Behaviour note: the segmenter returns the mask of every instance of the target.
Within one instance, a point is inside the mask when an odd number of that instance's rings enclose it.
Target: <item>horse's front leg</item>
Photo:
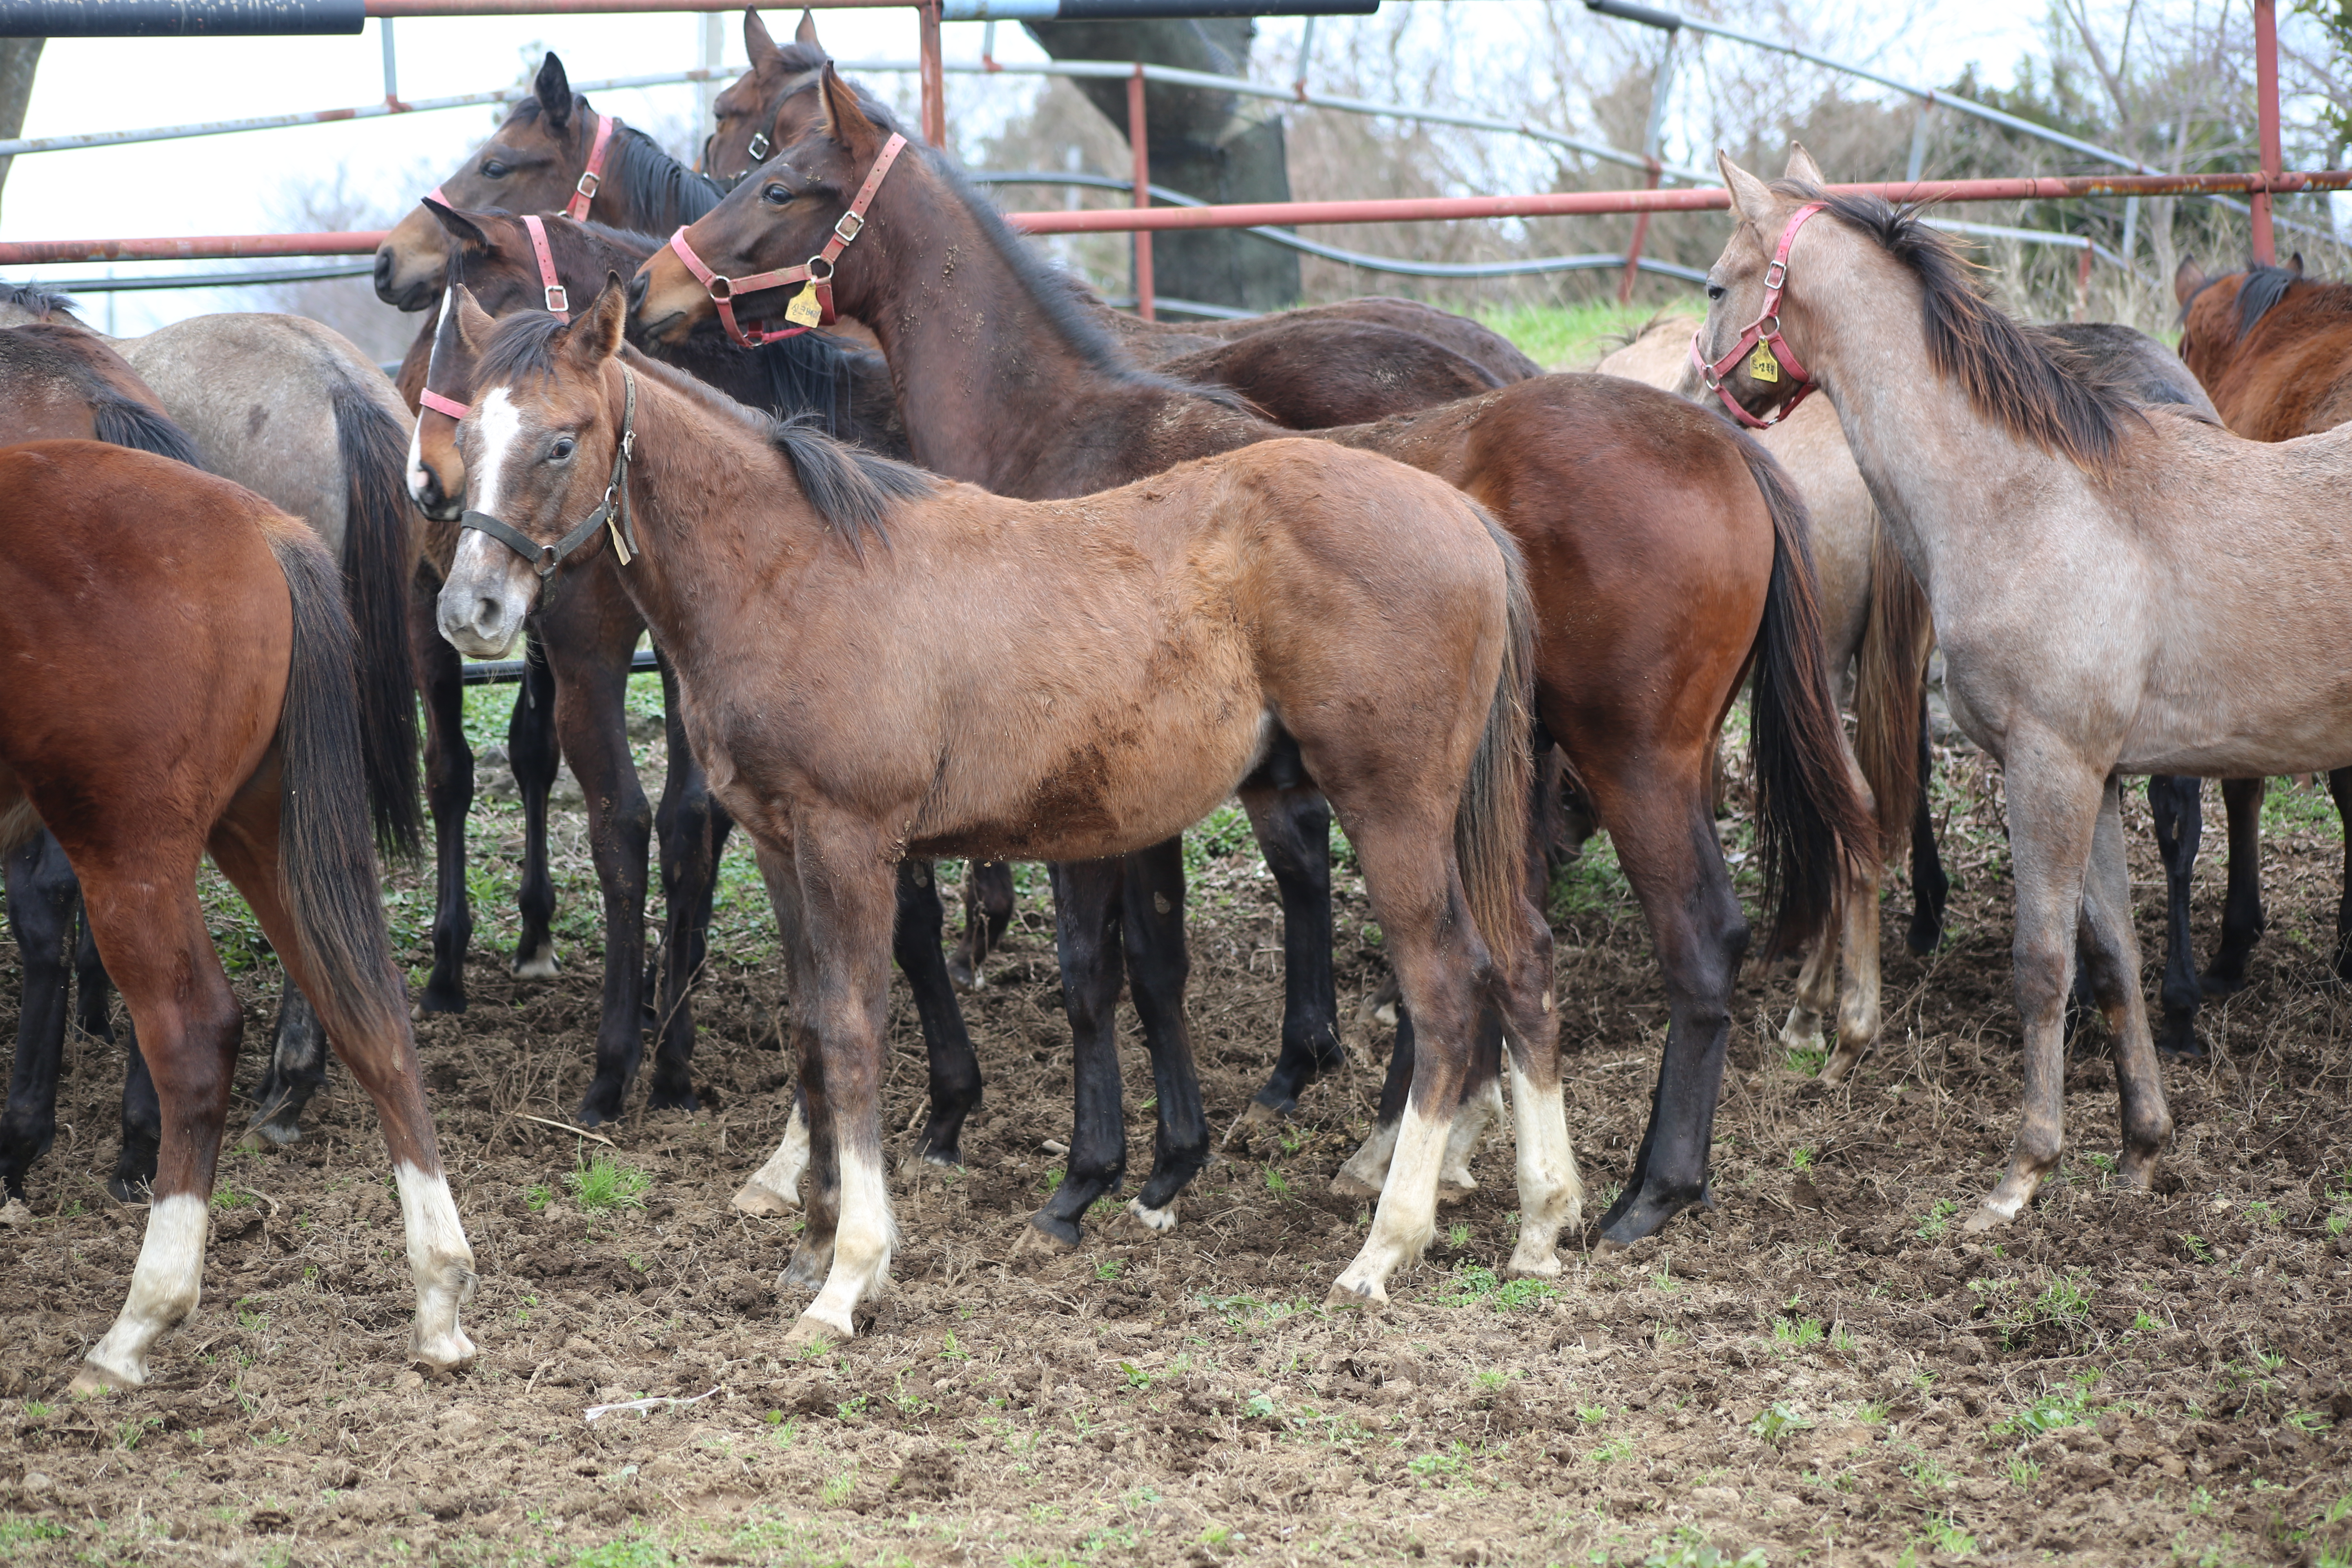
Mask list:
[[[1064,1179],[1029,1223],[1065,1247],[1077,1246],[1083,1216],[1094,1201],[1117,1188],[1124,1173],[1126,1149],[1122,1092],[1115,1028],[1124,964],[1120,921],[1127,862],[1121,858],[1053,865],[1051,871],[1055,907],[1056,943],[1073,1040],[1073,1128]]]
[[[655,820],[667,911],[661,950],[646,986],[656,995],[656,1054],[647,1102],[650,1109],[693,1109],[697,1103],[689,1077],[696,1032],[691,1010],[691,990],[704,965],[719,862],[733,820],[716,800],[686,738],[677,679],[665,659],[661,668],[667,719],[667,760],[664,795]]]
[[[1293,1111],[1305,1087],[1345,1061],[1339,1034],[1334,966],[1329,806],[1305,774],[1295,742],[1286,736],[1265,765],[1240,795],[1283,903],[1285,1008],[1277,1062],[1246,1113],[1254,1119]]]
[[[0,1200],[21,1200],[27,1170],[51,1145],[57,1126],[56,1110],[80,900],[79,885],[60,845],[46,829],[7,853],[5,862],[6,910],[18,947],[24,982],[12,1081],[5,1114],[0,1114]]]
[[[1128,1210],[1149,1229],[1164,1232],[1176,1226],[1176,1197],[1209,1158],[1209,1134],[1184,1005],[1189,963],[1184,925],[1185,885],[1181,837],[1128,857],[1123,889],[1121,924],[1130,988],[1152,1064],[1157,1111],[1154,1164]],[[1328,974],[1328,946],[1324,952],[1325,973]]]
[[[2243,988],[2250,954],[2266,928],[2261,885],[2261,812],[2268,784],[2264,778],[2224,780],[2221,785],[2227,817],[2228,874],[2221,945],[2200,980],[2204,994],[2225,995]]]
[[[932,862],[910,858],[900,863],[897,873],[894,952],[915,1001],[927,1049],[929,1072],[928,1120],[911,1160],[951,1168],[961,1165],[961,1132],[968,1115],[982,1103],[982,1084],[979,1067],[941,944],[944,913]]]
[[[435,595],[420,586],[413,592],[410,607],[412,656],[425,720],[425,750],[426,800],[436,827],[436,905],[432,931],[433,965],[414,1006],[419,1016],[466,1011],[464,966],[472,930],[466,868],[466,824],[474,793],[474,759],[464,731],[462,661],[455,647],[439,634]]]
[[[548,801],[562,759],[558,742],[557,683],[542,618],[532,623],[524,652],[524,668],[509,728],[509,757],[524,815],[524,854],[518,896],[520,928],[511,973],[521,978],[552,978],[559,971],[551,927],[556,900],[549,862]],[[560,622],[551,634],[560,641],[570,641],[572,630]]]
[[[854,1313],[884,1285],[898,1237],[889,1202],[881,1140],[880,1095],[887,1017],[890,940],[895,907],[891,845],[873,823],[821,806],[797,812],[792,836],[801,896],[802,928],[815,977],[812,994],[795,997],[795,1010],[813,1006],[825,1115],[817,1115],[818,1085],[811,1084],[813,1135],[829,1133],[838,1173],[839,1210],[825,1283],[784,1342],[787,1352],[855,1333]]]
[[[2163,1022],[2157,1046],[2164,1054],[2191,1058],[2204,1055],[2197,1040],[2195,1026],[2203,991],[2197,975],[2190,925],[2193,872],[2201,840],[2201,778],[2184,775],[2152,775],[2147,780],[2154,836],[2166,873],[2168,910],[2166,959],[2159,989]]]

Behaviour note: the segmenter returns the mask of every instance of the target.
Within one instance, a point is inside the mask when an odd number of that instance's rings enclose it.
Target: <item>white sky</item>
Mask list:
[[[18,158],[0,203],[0,239],[256,233],[278,228],[271,208],[289,173],[345,168],[352,184],[400,205],[450,171],[499,118],[489,107]],[[53,40],[44,52],[24,134],[37,136],[356,106],[383,97],[380,23],[357,37],[205,40]],[[407,101],[489,89],[514,81],[546,45],[558,49],[574,83],[689,68],[701,63],[701,16],[674,14],[607,17],[541,16],[404,20],[396,26],[399,94]],[[2019,57],[2037,47],[2047,0],[1935,0],[1874,62],[1895,75],[1947,82],[1972,60],[1991,83],[2009,82]],[[910,11],[826,12],[819,21],[828,48],[843,60],[912,58],[916,26]],[[236,298],[205,289],[121,294],[117,330],[133,333],[185,315],[236,307]],[[596,107],[647,127],[683,121],[698,111],[695,87],[595,94]],[[1506,41],[1526,22],[1523,0],[1416,0],[1458,5],[1465,22]],[[950,58],[978,58],[982,31],[978,24],[949,24],[943,33]],[[1035,59],[1043,55],[1016,25],[997,28],[999,58]],[[977,109],[998,86],[950,77],[949,105]],[[1866,34],[1883,6],[1832,0],[1826,15],[1848,14]],[[725,64],[742,65],[740,12],[724,16]],[[1272,18],[1259,24],[1268,41],[1296,37],[1297,19]],[[11,276],[84,277],[102,268],[11,268]],[[777,36],[788,36],[795,13],[780,7],[764,13]],[[1323,39],[1361,21],[1323,18]],[[1595,16],[1586,20],[1595,29],[1624,26]]]

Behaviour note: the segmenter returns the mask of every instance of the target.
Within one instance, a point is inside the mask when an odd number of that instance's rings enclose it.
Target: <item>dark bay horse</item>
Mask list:
[[[2352,563],[2342,525],[2352,430],[2271,444],[2249,441],[2179,409],[2144,405],[2039,330],[2016,323],[1983,297],[1954,242],[1875,197],[1828,194],[1811,158],[1797,149],[1787,179],[1770,185],[1720,156],[1737,226],[1710,274],[1703,357],[1730,368],[1721,385],[1758,415],[1784,404],[1802,384],[1784,362],[1776,382],[1756,381],[1743,357],[1775,315],[1791,354],[1830,396],[1896,543],[1930,599],[1956,721],[2002,764],[2016,895],[2015,984],[2025,1063],[2022,1115],[2006,1174],[1966,1226],[1977,1233],[2019,1218],[2063,1153],[2064,1120],[2063,1012],[2080,947],[2093,993],[2112,1030],[2124,1144],[2116,1179],[2126,1188],[2147,1188],[2172,1130],[2141,987],[2119,811],[2121,777],[2133,773],[2252,777],[2352,764],[2352,698],[2343,679],[2343,649],[2352,642]]]
[[[243,1016],[211,944],[196,889],[197,861],[207,853],[244,897],[350,1070],[376,1102],[397,1178],[418,1305],[408,1353],[431,1368],[462,1367],[475,1357],[457,1316],[474,1289],[473,1260],[444,1177],[383,917],[359,729],[371,717],[353,679],[355,641],[332,560],[303,524],[236,485],[158,456],[91,442],[47,441],[0,449],[0,837],[9,847],[46,826],[79,876],[96,943],[129,1008],[161,1102],[162,1136],[146,1236],[121,1313],[75,1377],[77,1393],[143,1384],[152,1345],[198,1301],[213,1185]]]
[[[458,329],[478,355],[477,400],[462,424],[470,525],[440,601],[445,634],[477,654],[509,646],[546,577],[582,550],[628,552],[621,577],[679,671],[690,737],[727,808],[756,840],[792,968],[793,1025],[814,1142],[815,1193],[791,1279],[824,1286],[786,1343],[851,1334],[855,1310],[883,1282],[895,1240],[878,1125],[894,865],[906,854],[1093,860],[1171,840],[1280,752],[1302,764],[1348,828],[1422,1030],[1413,1092],[1388,1186],[1361,1253],[1333,1286],[1334,1300],[1381,1302],[1392,1269],[1420,1254],[1433,1228],[1438,1163],[1482,1005],[1503,1016],[1518,1110],[1521,1226],[1514,1269],[1556,1275],[1555,1237],[1581,1207],[1560,1098],[1549,932],[1519,884],[1528,763],[1524,742],[1531,614],[1511,543],[1478,507],[1445,485],[1375,456],[1312,442],[1268,443],[1070,503],[1029,503],[950,483],[748,411],[620,346],[625,305],[617,279],[574,325],[528,313],[495,324],[460,296]]]
[[[1874,835],[1846,773],[1813,601],[1803,512],[1761,449],[1690,403],[1612,378],[1550,376],[1326,437],[1400,456],[1454,482],[1492,509],[1526,553],[1540,625],[1537,706],[1611,832],[1651,920],[1674,1014],[1651,1128],[1604,1233],[1616,1242],[1645,1237],[1704,1194],[1712,1113],[1728,1029],[1730,992],[1748,933],[1712,825],[1711,757],[1721,720],[1751,663],[1758,672],[1763,853],[1785,931],[1810,933],[1825,916],[1844,859],[1868,854]],[[835,309],[876,325],[889,356],[917,460],[1011,495],[1082,495],[1282,433],[1238,405],[1133,365],[1054,276],[933,151],[907,145],[873,197],[859,240],[840,253],[833,283]],[[1079,1045],[1081,1126],[1067,1178],[1041,1220],[1066,1227],[1119,1176],[1125,1157],[1108,1034],[1122,949],[1155,1059],[1184,1063],[1181,856],[1166,845],[1126,866],[1059,868],[1066,977]],[[889,114],[824,68],[814,123],[682,237],[714,271],[737,277],[798,261],[835,227],[894,132]],[[1336,1058],[1336,1002],[1329,973],[1328,813],[1302,775],[1271,773],[1245,800],[1284,896],[1288,988],[1281,1057],[1260,1102],[1279,1105]],[[630,285],[635,316],[649,339],[679,336],[713,313],[713,301],[673,247],[656,253]],[[1150,1199],[1164,1204],[1158,1173],[1205,1153],[1205,1130],[1163,1126]],[[1109,1070],[1111,1091],[1085,1081]]]

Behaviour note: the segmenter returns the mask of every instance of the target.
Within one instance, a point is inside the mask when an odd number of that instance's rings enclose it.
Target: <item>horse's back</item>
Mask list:
[[[394,384],[354,345],[331,329],[304,318],[273,313],[225,313],[185,320],[120,345],[127,360],[154,388],[175,420],[194,437],[208,466],[307,521],[333,555],[341,555],[352,491],[339,438],[337,399],[356,396],[382,410],[404,435],[411,417]]]

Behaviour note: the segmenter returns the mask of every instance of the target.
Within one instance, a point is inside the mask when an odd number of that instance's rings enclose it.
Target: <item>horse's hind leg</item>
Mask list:
[[[2200,979],[2202,992],[2210,995],[2227,995],[2243,987],[2250,953],[2266,928],[2261,888],[2261,811],[2268,782],[2264,778],[2224,780],[2221,787],[2227,815],[2228,873],[2221,946]]]
[[[2157,1047],[2166,1055],[2197,1058],[2204,1054],[2197,1039],[2195,1026],[2203,993],[2196,973],[2190,921],[2193,873],[2201,838],[2201,778],[2183,775],[2152,775],[2147,780],[2154,837],[2166,872],[2168,909],[2166,958],[2160,986],[2162,1026]]]
[[[274,1144],[288,1145],[299,1141],[301,1114],[324,1083],[327,1044],[323,1024],[299,988],[289,982],[282,990],[269,1064],[257,1095],[258,1107],[248,1127],[249,1133]]]
[[[60,1077],[80,898],[79,886],[57,840],[43,829],[5,857],[7,912],[19,951],[24,983],[15,1062],[5,1112],[0,1114],[0,1200],[21,1200],[28,1169],[48,1150],[55,1137],[58,1084]]]
[[[1176,1226],[1176,1196],[1208,1160],[1210,1140],[1183,999],[1190,969],[1184,921],[1186,897],[1181,839],[1176,837],[1129,857],[1123,884],[1121,925],[1130,991],[1151,1059],[1156,1097],[1156,1131],[1153,1165],[1128,1210],[1150,1230],[1165,1231]]]
[[[1015,892],[1010,866],[1004,862],[974,860],[968,864],[965,889],[965,929],[947,963],[954,984],[966,990],[976,990],[982,982],[982,967],[990,952],[1001,943],[1014,909]]]
[[[2092,991],[2107,1019],[2115,1050],[2124,1145],[2117,1170],[2118,1180],[2127,1186],[2146,1190],[2172,1126],[2163,1090],[2160,1067],[2150,1034],[2139,979],[2139,955],[2131,914],[2127,862],[2119,811],[2120,781],[2110,775],[2101,800],[2083,902],[2077,943],[2089,963]]]
[[[2327,776],[2329,791],[2338,811],[2346,845],[2346,860],[2338,911],[2333,968],[2337,979],[2352,983],[2352,768],[2332,770]]]
[[[524,858],[518,893],[519,935],[510,970],[518,978],[551,978],[559,970],[551,928],[556,899],[548,860],[548,804],[562,758],[556,733],[559,690],[541,626],[534,624],[524,647],[523,671],[509,726],[508,753],[524,815]]]
[[[467,877],[466,824],[474,793],[474,759],[464,732],[462,663],[456,650],[438,632],[434,596],[420,588],[412,592],[411,627],[413,657],[425,719],[425,760],[427,805],[434,820],[436,841],[436,904],[432,930],[433,966],[415,1005],[418,1016],[466,1011],[464,964],[473,929]]]
[[[1929,782],[1932,776],[1931,717],[1923,681],[1920,703],[1918,786],[1912,826],[1911,874],[1914,910],[1906,941],[1913,952],[1924,955],[1936,951],[1943,938],[1950,882],[1940,860],[1929,800]]]
[[[142,1202],[151,1191],[156,1175],[163,1129],[159,1094],[134,1031],[126,1051],[120,1127],[120,1142],[115,1172],[106,1184],[110,1194],[124,1204]]]
[[[1029,1223],[1066,1247],[1078,1245],[1082,1216],[1096,1199],[1117,1188],[1124,1173],[1126,1152],[1121,1083],[1117,1052],[1116,1013],[1124,970],[1121,922],[1125,859],[1108,859],[1053,865],[1057,955],[1065,984],[1066,1008],[1073,1032],[1073,1128],[1064,1179]]]
[[[116,1042],[110,1005],[113,990],[86,917],[79,921],[79,934],[74,960],[75,982],[74,1021],[76,1028],[89,1038],[110,1046]]]
[[[334,1049],[377,1110],[398,1190],[407,1256],[417,1301],[409,1346],[410,1362],[441,1373],[471,1365],[477,1352],[460,1325],[460,1309],[473,1299],[477,1284],[473,1255],[450,1194],[421,1079],[414,1039],[402,1008],[396,975],[385,973],[379,997],[337,996],[310,962],[286,901],[279,856],[279,798],[276,787],[248,788],[236,799],[208,841],[215,862],[245,898],[287,968],[289,986],[299,986],[318,1010]]]
[[[798,1070],[795,1105],[778,1151],[731,1201],[743,1213],[773,1216],[800,1205],[799,1181],[803,1171],[810,1177],[803,1236],[778,1282],[778,1289],[818,1289],[832,1265],[839,1209],[838,1153],[818,1029],[820,982],[809,943],[803,899],[793,854],[762,843],[754,846],[757,862],[769,895],[786,965],[792,1011],[788,1047]]]
[[[140,863],[83,864],[85,898],[111,973],[130,1009],[161,1100],[163,1136],[147,1229],[124,1306],[109,1332],[90,1350],[73,1386],[78,1394],[141,1384],[146,1381],[148,1353],[156,1340],[194,1309],[200,1291],[212,1186],[229,1098],[242,1015],[217,961],[194,891],[195,847],[157,846]]]
[[[1285,1006],[1278,1058],[1267,1080],[1255,1096],[1249,1115],[1290,1114],[1305,1087],[1345,1060],[1339,1036],[1333,950],[1329,806],[1307,777],[1295,742],[1286,736],[1240,795],[1268,868],[1276,882],[1283,907]]]
[[[1553,992],[1553,941],[1549,928],[1533,902],[1522,899],[1517,910],[1522,928],[1511,959],[1499,961],[1489,1014],[1497,1018],[1509,1048],[1503,1065],[1509,1077],[1519,1202],[1519,1233],[1507,1268],[1517,1274],[1551,1278],[1560,1272],[1555,1247],[1561,1228],[1581,1224],[1583,1188],[1567,1131],[1559,1047],[1559,1016]]]
[[[944,914],[932,862],[910,859],[899,863],[893,951],[917,1006],[929,1063],[929,1113],[912,1159],[950,1168],[961,1165],[961,1131],[969,1115],[982,1102],[982,1088],[979,1064],[957,999],[941,943]]]

